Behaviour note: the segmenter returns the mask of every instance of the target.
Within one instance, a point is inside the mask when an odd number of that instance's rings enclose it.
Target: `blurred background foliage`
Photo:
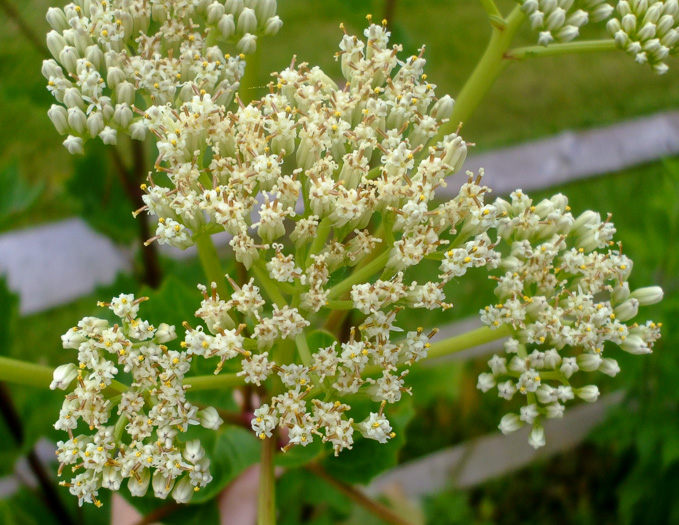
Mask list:
[[[450,488],[425,499],[420,510],[431,523],[525,524],[679,523],[679,326],[679,241],[679,160],[668,160],[536,193],[535,200],[563,191],[575,212],[591,209],[612,213],[625,251],[636,261],[631,286],[661,285],[666,293],[664,302],[641,313],[664,324],[663,337],[650,357],[620,355],[621,375],[601,380],[602,392],[625,391],[625,401],[579,447],[466,491]],[[0,110],[4,124],[0,129],[0,232],[81,214],[97,230],[126,245],[135,238],[136,227],[129,214],[130,204],[111,168],[107,150],[91,141],[85,158],[69,157],[45,113],[52,102],[39,69],[46,54],[40,46],[48,29],[44,16],[50,0],[0,0]],[[604,125],[635,116],[679,107],[679,64],[671,62],[669,74],[660,77],[618,52],[530,60],[508,67],[462,134],[484,151],[570,129]],[[437,93],[456,95],[484,50],[490,30],[479,2],[434,0],[282,0],[278,9],[285,24],[275,41],[264,42],[259,67],[261,87],[254,96],[265,91],[269,71],[286,68],[295,49],[299,60],[320,65],[336,78],[340,69],[333,59],[341,33],[338,25],[342,20],[350,32],[361,32],[368,12],[378,17],[391,13],[393,38],[410,55],[426,43],[429,79],[438,86]],[[416,395],[394,417],[400,439],[378,451],[359,448],[339,462],[323,460],[326,469],[347,482],[365,482],[382,469],[495,431],[504,409],[499,401],[476,390],[476,375],[486,366],[484,358],[476,362],[448,362],[434,369],[414,371],[408,379]],[[18,317],[15,299],[0,282],[0,354],[55,366],[71,359],[61,348],[59,336],[84,315],[93,314],[95,301],[123,290],[154,296],[145,314],[154,322],[189,319],[199,298],[188,284],[204,280],[197,261],[162,259],[164,274],[173,276],[158,291],[145,290],[130,276],[73,303],[35,315]],[[282,524],[377,523],[335,486],[307,468],[295,468],[323,451],[311,448],[284,460],[288,469],[278,483],[279,499],[285,506]],[[12,386],[10,394],[21,422],[20,436],[4,419],[0,426],[0,476],[10,473],[16,460],[29,454],[38,438],[61,439],[51,426],[62,400],[51,392]],[[1,524],[100,523],[106,510],[78,509],[63,488],[46,497],[44,491],[22,488],[10,499],[0,500]],[[222,471],[207,498],[258,459],[252,436],[230,425],[212,440]],[[492,298],[492,284],[480,273],[451,290],[454,309],[440,323],[473,315]],[[164,518],[164,523],[212,523],[217,518],[214,500]],[[212,396],[209,401],[226,411],[235,408],[230,395]],[[135,502],[145,514],[163,506],[146,498]],[[518,44],[532,45],[536,37],[527,31],[520,35]],[[586,27],[585,37],[596,37],[601,28]],[[512,2],[499,2],[505,10]]]

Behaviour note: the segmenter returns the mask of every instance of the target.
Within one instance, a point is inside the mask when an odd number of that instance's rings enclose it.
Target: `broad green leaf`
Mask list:
[[[228,426],[217,432],[212,447],[206,448],[206,452],[211,461],[210,469],[213,476],[212,482],[195,494],[192,501],[196,503],[204,502],[216,496],[226,485],[232,481],[245,470],[259,461],[261,445],[254,433],[240,427]]]
[[[394,406],[387,405],[385,412],[396,435],[385,444],[381,444],[376,441],[362,438],[358,432],[354,432],[355,442],[352,450],[345,450],[337,457],[327,457],[322,463],[325,469],[340,480],[350,483],[367,483],[374,477],[397,464],[399,450],[405,443],[405,428],[414,414],[411,398],[403,398]],[[360,413],[356,403],[352,402],[352,407],[356,413]],[[375,403],[372,403],[372,411],[376,410]],[[365,407],[361,407],[365,413]]]

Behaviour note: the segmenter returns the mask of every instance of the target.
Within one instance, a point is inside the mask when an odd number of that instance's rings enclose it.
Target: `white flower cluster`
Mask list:
[[[518,414],[511,413],[502,418],[500,429],[505,433],[515,430],[525,423],[533,426],[529,441],[536,448],[544,444],[543,418],[562,417],[566,402],[577,397],[590,402],[597,400],[600,391],[594,384],[574,388],[570,382],[575,373],[599,371],[613,377],[621,370],[616,360],[603,354],[616,346],[632,354],[648,354],[660,334],[660,325],[651,322],[627,324],[637,315],[639,306],[658,303],[664,295],[659,287],[642,288],[631,293],[627,281],[633,264],[612,241],[615,229],[608,216],[603,222],[598,213],[587,211],[576,218],[572,216],[566,197],[560,194],[534,205],[527,195],[518,190],[511,194],[511,202],[499,199],[494,203],[499,216],[497,230],[509,252],[503,255],[500,267],[505,273],[496,277],[498,303],[481,311],[483,321],[493,328],[509,325],[512,336],[505,345],[507,357],[494,356],[488,363],[491,372],[479,375],[478,388],[485,392],[496,387],[500,397],[510,400],[518,393],[525,396],[526,404]]]
[[[86,317],[61,337],[64,348],[78,350],[78,366],[72,363],[60,366],[55,371],[51,388],[65,390],[75,381],[75,389],[66,396],[55,428],[69,432],[69,440],[58,442],[59,475],[69,465],[74,475],[68,482],[62,482],[80,501],[100,505],[97,495],[100,488],[118,490],[125,479],[132,496],[143,496],[151,483],[155,496],[165,499],[170,493],[177,502],[184,503],[190,500],[194,492],[211,481],[210,462],[198,440],[183,442],[178,437],[188,431],[190,425],[200,425],[216,430],[222,422],[216,410],[211,408],[200,411],[186,399],[183,377],[190,367],[191,355],[186,352],[170,350],[164,344],[176,338],[174,326],[163,324],[155,327],[137,317],[140,304],[145,298],[135,299],[132,295],[120,294],[107,305],[121,321],[113,326],[105,319]],[[126,387],[114,379],[121,371],[132,376],[131,384]],[[91,434],[77,434],[83,425],[88,426]],[[112,422],[114,410],[119,417]]]
[[[597,22],[608,19],[614,8],[604,0],[518,0],[521,5],[521,9],[528,17],[532,29],[539,32],[538,45],[547,46],[553,42],[569,42],[578,36],[581,27],[589,22]]]
[[[62,8],[50,8],[46,17],[53,29],[47,36],[47,45],[54,58],[44,61],[42,71],[48,82],[48,88],[59,103],[52,106],[48,113],[58,132],[69,136],[63,143],[70,153],[83,153],[84,141],[98,136],[105,144],[116,144],[118,133],[128,134],[134,139],[143,140],[147,133],[141,117],[135,114],[135,108],[144,109],[153,104],[178,106],[198,93],[207,93],[220,103],[229,104],[244,72],[244,54],[255,52],[257,35],[274,35],[283,24],[276,13],[277,0],[227,0],[223,1],[195,0],[178,1],[170,0],[78,0]],[[240,55],[232,56],[223,52],[222,47],[228,43],[235,45]]]
[[[633,56],[636,62],[641,64],[648,63],[656,73],[661,74],[666,72],[668,68],[664,60],[670,55],[676,55],[679,50],[679,2],[675,0],[666,0],[653,2],[646,0],[620,0],[616,6],[617,17],[611,19],[607,25],[608,32],[614,37],[617,46]]]
[[[494,266],[500,261],[486,232],[496,223],[496,209],[483,201],[490,190],[471,174],[455,198],[439,206],[432,203],[437,189],[446,185],[445,178],[458,171],[466,155],[466,143],[455,133],[429,145],[452,110],[451,97],[435,98],[434,86],[427,81],[422,54],[399,60],[400,46],[388,47],[389,33],[384,26],[372,24],[365,30],[366,42],[345,33],[338,56],[347,84],[341,89],[319,69],[300,64],[276,74],[268,96],[230,112],[206,94],[189,101],[177,112],[165,106],[150,107],[145,114],[148,127],[158,138],[159,158],[155,166],[172,185],[168,187],[149,180],[143,210],[160,217],[154,240],[184,249],[198,236],[225,230],[233,236],[230,244],[237,260],[253,271],[273,301],[268,307],[253,280],[241,288],[231,281],[235,292],[228,301],[202,287],[205,299],[197,315],[205,320],[208,330],[190,328],[184,345],[189,353],[218,358],[217,374],[229,359],[240,358],[240,377],[257,385],[276,375],[286,390],[258,409],[252,424],[258,437],[270,437],[276,426],[287,429],[291,445],[311,443],[315,435],[332,443],[336,453],[353,445],[353,430],[383,443],[393,435],[382,409],[408,391],[400,368],[426,357],[429,337],[422,329],[408,333],[405,339],[393,342],[398,313],[405,308],[448,309],[442,286],[471,267]],[[336,303],[345,309],[354,307],[368,317],[352,329],[350,338],[313,353],[305,352],[307,328],[315,312],[335,309]],[[337,399],[361,391],[380,404],[379,409],[359,424],[346,414],[351,408]],[[406,278],[404,271],[426,260],[442,270],[432,280],[421,283]],[[284,340],[295,340],[302,363],[275,360]],[[353,280],[336,283],[348,267],[356,267]],[[294,246],[278,242],[288,233]],[[232,319],[240,317],[247,321],[236,327]]]
[[[346,264],[356,265],[380,242],[363,229],[377,212],[393,222],[397,230],[406,232],[397,249],[405,255],[403,266],[413,265],[435,248],[429,224],[436,221],[428,207],[437,187],[445,185],[444,178],[458,170],[466,155],[466,143],[454,133],[425,150],[425,145],[435,136],[442,120],[451,114],[453,102],[448,96],[436,100],[433,87],[422,72],[425,61],[420,54],[401,61],[396,57],[400,46],[387,47],[389,33],[382,27],[372,24],[366,31],[368,44],[348,34],[342,39],[340,58],[347,83],[342,90],[317,67],[293,66],[275,75],[270,94],[246,106],[242,102],[234,113],[227,110],[208,95],[196,96],[177,112],[165,106],[153,106],[146,111],[146,124],[158,138],[158,168],[171,180],[171,188],[152,182],[146,189],[145,210],[161,218],[155,239],[184,249],[197,234],[225,230],[234,236],[231,242],[236,258],[248,267],[266,254],[272,242],[294,227],[291,236],[304,260],[295,260],[296,268],[306,271],[313,255],[318,266],[327,266],[330,272]],[[309,250],[309,245],[316,235],[327,235],[334,228],[335,242]],[[325,279],[321,274],[307,277],[314,290],[307,300],[320,304],[317,279]],[[269,263],[277,269],[283,258]]]

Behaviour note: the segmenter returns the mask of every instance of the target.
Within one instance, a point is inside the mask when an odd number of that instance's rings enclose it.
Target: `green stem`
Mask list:
[[[239,97],[244,104],[247,104],[256,98],[256,90],[259,79],[260,50],[261,46],[257,45],[255,52],[247,58],[245,71],[243,76],[240,80]]]
[[[367,281],[371,276],[379,270],[383,269],[389,259],[390,251],[389,249],[365,266],[353,272],[345,279],[331,288],[328,297],[330,299],[334,299],[340,296],[345,292],[351,289],[354,284]]]
[[[258,525],[275,525],[276,521],[275,504],[275,481],[274,460],[276,444],[275,435],[262,441],[258,503]]]
[[[332,221],[327,217],[322,219],[318,226],[317,231],[308,253],[305,263],[305,269],[311,264],[311,255],[316,255],[322,250],[326,242],[332,227]]]
[[[216,283],[218,293],[221,299],[226,300],[231,295],[227,286],[224,272],[222,269],[216,249],[210,235],[204,234],[199,234],[195,239],[197,250],[205,275],[210,283]],[[235,323],[232,318],[228,317],[226,329],[231,329],[235,327]]]
[[[512,328],[508,325],[503,325],[496,329],[484,326],[450,338],[432,344],[428,350],[427,356],[427,360],[453,354],[471,348],[506,337],[512,334]],[[382,367],[374,365],[365,368],[363,374],[367,376],[376,374],[382,371]]]
[[[267,273],[266,269],[260,267],[259,262],[252,266],[252,270],[256,278],[268,295],[276,304],[280,309],[287,304],[287,303],[278,288],[278,283],[271,279]]]
[[[493,27],[502,28],[505,24],[504,20],[501,13],[493,0],[479,0],[488,17],[489,21]]]
[[[190,377],[184,379],[183,384],[186,386],[190,386],[191,391],[231,388],[236,386],[240,386],[244,384],[244,379],[232,373],[222,373],[215,375],[207,375]]]
[[[0,357],[0,381],[4,381],[36,387],[48,388],[53,378],[53,368],[22,361],[10,358]]]
[[[304,365],[308,367],[312,366],[312,356],[308,344],[306,337],[303,332],[296,336],[296,343],[297,349]]]
[[[499,75],[509,62],[505,55],[515,35],[525,18],[524,14],[517,5],[504,21],[504,24],[494,25],[491,38],[482,57],[460,93],[456,99],[452,114],[448,122],[442,125],[434,142],[445,135],[455,131],[460,123],[467,121],[480,102],[485,96]]]
[[[528,58],[542,56],[553,56],[565,54],[591,52],[609,51],[617,49],[614,39],[608,39],[606,40],[598,40],[582,41],[556,44],[552,44],[548,46],[530,46],[517,48],[509,50],[505,55],[507,59],[514,60],[521,60]]]

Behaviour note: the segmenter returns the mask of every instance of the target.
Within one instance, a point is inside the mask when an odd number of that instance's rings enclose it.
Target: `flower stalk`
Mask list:
[[[262,440],[258,503],[258,525],[275,525],[276,521],[275,490],[275,472],[274,461],[275,451],[277,446],[275,436]]]

